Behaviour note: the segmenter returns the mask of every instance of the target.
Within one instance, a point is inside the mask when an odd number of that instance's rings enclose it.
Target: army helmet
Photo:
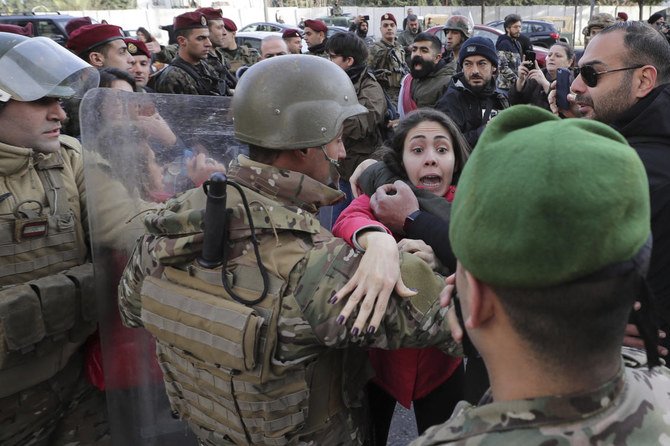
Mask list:
[[[616,22],[615,18],[611,14],[605,13],[599,13],[593,15],[589,20],[587,26],[583,28],[582,33],[585,37],[589,35],[592,27],[599,27],[603,29],[615,24]]]
[[[46,97],[66,98],[74,96],[82,96],[88,89],[97,87],[99,80],[98,71],[90,65],[50,39],[45,37],[37,37],[31,38],[15,34],[0,32],[0,98],[0,102],[6,102],[10,99],[27,102],[34,101]]]
[[[460,31],[464,35],[466,39],[471,37],[474,29],[474,26],[469,18],[465,16],[461,15],[453,15],[448,19],[443,28],[444,33],[445,32],[450,30],[455,31]]]
[[[367,113],[367,109],[359,104],[355,89],[347,74],[335,64],[321,57],[300,55],[286,55],[265,60],[251,66],[239,80],[231,104],[235,136],[239,141],[270,149],[298,149],[321,146],[336,138],[344,121],[351,116]]]

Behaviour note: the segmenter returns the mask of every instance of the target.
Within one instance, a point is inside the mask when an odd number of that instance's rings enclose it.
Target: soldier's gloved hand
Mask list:
[[[338,323],[344,324],[358,305],[358,314],[351,331],[351,335],[365,334],[373,334],[379,326],[385,314],[390,296],[394,290],[400,297],[411,297],[417,293],[405,286],[400,273],[399,252],[394,238],[385,232],[370,231],[358,236],[358,243],[366,250],[356,271],[352,278],[328,301],[333,304],[348,296],[347,302],[337,319]]]

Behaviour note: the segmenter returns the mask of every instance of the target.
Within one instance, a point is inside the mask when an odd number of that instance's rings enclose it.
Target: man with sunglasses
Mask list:
[[[572,93],[568,97],[571,110],[559,110],[556,104],[555,91],[550,92],[549,101],[553,112],[568,117],[582,117],[604,122],[620,132],[637,152],[646,168],[650,189],[653,248],[648,278],[655,300],[661,327],[666,333],[670,333],[670,116],[670,47],[663,36],[650,26],[640,22],[620,22],[603,30],[592,39],[579,63],[576,77],[571,86]],[[641,346],[635,330],[630,326],[626,343]],[[659,349],[662,355],[667,355],[669,345],[667,336]]]

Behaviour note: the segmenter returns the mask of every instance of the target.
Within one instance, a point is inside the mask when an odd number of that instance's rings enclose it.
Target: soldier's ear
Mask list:
[[[180,47],[183,46],[185,46],[187,42],[187,38],[183,36],[177,36],[177,42]]]
[[[89,58],[89,62],[92,66],[97,67],[103,67],[104,65],[104,61],[105,59],[103,54],[99,52],[90,52],[88,58]]]

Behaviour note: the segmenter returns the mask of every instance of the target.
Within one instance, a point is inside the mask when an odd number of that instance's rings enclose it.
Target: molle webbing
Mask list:
[[[77,245],[77,223],[68,203],[68,195],[64,184],[62,170],[63,161],[58,153],[54,155],[37,163],[35,167],[46,194],[48,204],[39,215],[30,202],[17,209],[31,215],[9,215],[0,222],[0,285],[23,283],[36,277],[52,274],[84,262],[85,248]],[[18,222],[25,218],[47,217],[48,230],[46,235],[32,238],[19,238],[16,234]]]
[[[271,272],[268,296],[259,304],[249,307],[232,300],[221,285],[221,269],[203,269],[194,262],[184,270],[171,267],[165,268],[163,278],[146,277],[142,290],[142,317],[144,325],[157,339],[158,359],[164,374],[167,392],[173,408],[187,421],[203,443],[209,445],[253,445],[264,444],[278,446],[298,444],[299,436],[317,430],[331,416],[342,411],[341,384],[338,373],[331,373],[342,365],[338,361],[340,352],[334,351],[293,363],[282,363],[274,358],[278,346],[277,322],[286,282]],[[227,273],[234,291],[244,297],[254,297],[262,285],[258,279],[258,267],[237,263]],[[309,397],[312,392],[320,397],[312,401]]]
[[[61,273],[44,277],[19,285],[6,287],[0,291],[0,394],[10,394],[28,387],[50,377],[57,372],[67,363],[67,359],[95,328],[95,305],[93,268],[91,263],[75,267]]]

